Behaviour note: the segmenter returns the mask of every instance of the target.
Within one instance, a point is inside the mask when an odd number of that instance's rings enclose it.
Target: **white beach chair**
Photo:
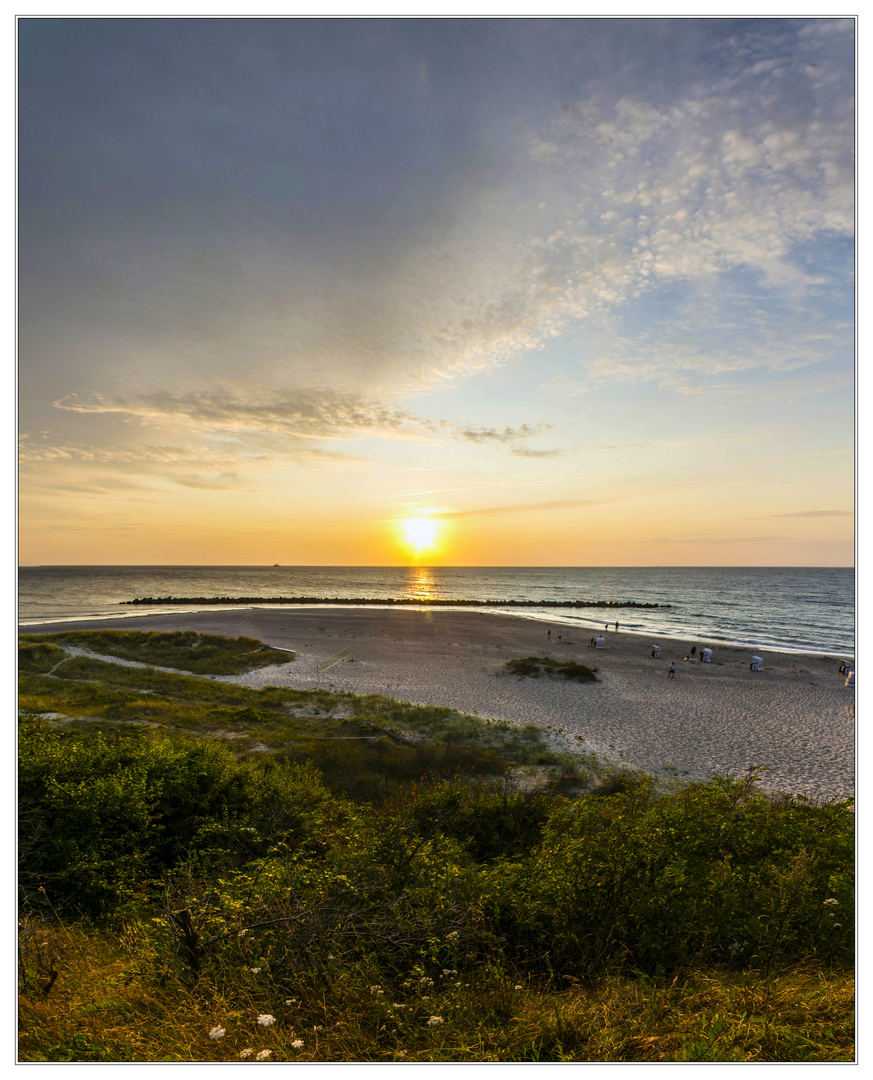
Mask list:
[[[652,657],[656,659],[660,659],[661,650],[659,646],[652,646]]]
[[[712,663],[712,650],[709,648],[703,648],[701,651],[701,655],[700,657],[701,663]]]
[[[763,662],[762,658],[757,656],[753,656],[752,661],[750,666],[750,670],[759,672],[763,670]]]
[[[595,644],[597,649],[605,649],[605,638],[601,636],[596,638]]]

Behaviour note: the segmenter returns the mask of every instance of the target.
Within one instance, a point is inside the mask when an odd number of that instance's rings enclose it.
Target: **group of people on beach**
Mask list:
[[[675,671],[676,669],[675,662],[671,662],[668,668],[668,678],[675,678]],[[596,648],[597,642],[597,637],[591,636],[588,648]],[[613,626],[616,633],[619,629],[619,623],[617,620]],[[547,634],[548,641],[551,641],[551,629],[548,629]],[[604,631],[609,631],[609,623],[605,623]],[[558,633],[558,641],[562,641],[562,633]],[[691,652],[692,656],[696,651],[696,647],[692,647]],[[653,649],[652,655],[655,657],[655,650]]]

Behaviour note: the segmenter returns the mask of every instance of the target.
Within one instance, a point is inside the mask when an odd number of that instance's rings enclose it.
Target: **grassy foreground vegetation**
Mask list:
[[[41,661],[22,671],[20,727],[20,1058],[27,1061],[631,1061],[853,1061],[853,814],[851,805],[769,797],[751,775],[692,784],[664,793],[645,775],[597,776],[596,762],[573,763],[552,750],[538,728],[525,732],[439,709],[423,709],[381,698],[272,688],[256,691],[225,682],[71,657],[53,639]]]

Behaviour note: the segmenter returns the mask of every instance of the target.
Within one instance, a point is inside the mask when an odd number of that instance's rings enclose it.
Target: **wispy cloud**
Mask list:
[[[649,544],[657,544],[680,545],[686,544],[723,545],[785,542],[787,538],[783,536],[741,536],[737,537],[685,536],[677,537],[668,537],[637,540],[638,543]]]
[[[837,517],[850,517],[854,516],[853,511],[837,510],[807,510],[773,515],[770,517],[783,518],[797,518],[795,517],[808,518]]]
[[[511,451],[513,455],[531,458],[554,458],[562,455],[567,452],[561,448],[553,449],[536,449],[525,447],[514,447]]]
[[[206,430],[274,432],[297,438],[347,438],[366,433],[391,436],[434,430],[434,426],[402,410],[389,408],[356,395],[328,390],[303,390],[269,392],[247,398],[221,391],[197,392],[175,395],[167,391],[147,391],[129,395],[113,394],[71,395],[54,402],[55,407],[73,412],[118,414],[128,419],[154,425],[184,421],[193,429]]]
[[[521,513],[536,513],[554,510],[573,509],[602,505],[613,500],[597,499],[571,499],[546,502],[540,502],[510,505],[495,507],[484,507],[462,510],[441,512],[433,515],[441,518],[452,519],[458,519]]]
[[[299,439],[339,440],[372,437],[435,439],[441,437],[481,444],[518,448],[518,444],[548,430],[550,425],[543,423],[500,428],[477,426],[442,419],[428,420],[402,409],[389,407],[357,394],[326,389],[288,389],[244,397],[239,392],[217,391],[176,395],[166,391],[145,391],[128,395],[114,394],[70,395],[53,402],[58,409],[85,414],[113,414],[145,426],[185,425],[192,433],[222,433],[234,435],[265,433]],[[61,457],[65,451],[57,449],[55,453]]]
[[[472,427],[463,425],[455,426],[456,437],[475,443],[517,444],[520,440],[528,439],[550,428],[550,424],[541,423],[535,426],[524,424],[517,428],[505,426],[502,430],[493,428]]]

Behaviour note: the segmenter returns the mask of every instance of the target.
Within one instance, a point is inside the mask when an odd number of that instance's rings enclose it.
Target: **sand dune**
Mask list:
[[[488,718],[551,727],[562,744],[660,774],[665,769],[694,777],[741,772],[750,766],[769,766],[768,784],[777,789],[815,797],[848,797],[854,794],[854,692],[845,686],[834,657],[755,651],[765,659],[763,672],[749,671],[752,650],[715,646],[712,665],[684,660],[693,644],[608,631],[605,650],[591,650],[588,636],[560,624],[474,611],[265,607],[192,612],[21,628],[28,633],[61,629],[182,629],[256,637],[271,645],[297,650],[295,662],[263,669],[235,680],[251,686],[286,685],[304,689],[320,686],[358,693],[381,693],[414,703],[443,705]],[[544,678],[523,680],[501,673],[507,659],[533,655],[576,660],[599,668],[600,682],[585,685]],[[651,644],[661,645],[660,660],[651,659]],[[666,677],[671,660],[676,663],[675,679]]]

